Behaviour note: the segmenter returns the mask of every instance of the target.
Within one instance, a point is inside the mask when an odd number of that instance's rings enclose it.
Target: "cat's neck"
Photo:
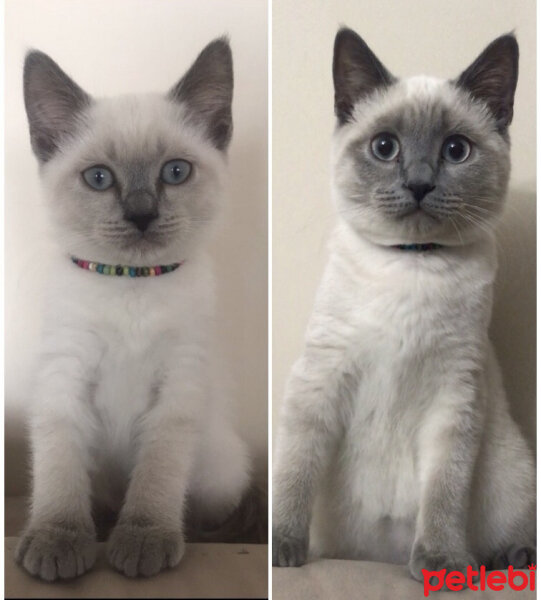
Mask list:
[[[353,229],[347,222],[342,221],[336,226],[330,241],[330,250],[343,256],[354,262],[361,262],[369,264],[376,269],[380,266],[389,262],[403,261],[408,264],[414,261],[421,261],[427,264],[431,262],[459,263],[466,264],[470,261],[479,261],[486,262],[489,267],[495,270],[497,265],[496,256],[496,247],[494,234],[487,232],[475,240],[467,244],[459,245],[447,245],[436,242],[380,243],[372,241],[363,236]]]

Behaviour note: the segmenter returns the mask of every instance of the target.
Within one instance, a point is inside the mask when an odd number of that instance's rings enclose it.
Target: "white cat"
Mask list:
[[[535,557],[535,476],[531,451],[509,412],[498,365],[488,337],[496,263],[493,228],[503,204],[510,170],[508,132],[518,71],[518,45],[511,34],[497,38],[455,82],[422,77],[397,81],[353,30],[341,29],[336,37],[333,69],[337,123],[333,147],[333,196],[341,219],[331,240],[329,261],[319,289],[302,356],[295,364],[288,384],[280,422],[274,466],[273,533],[273,565],[292,566],[303,564],[308,552],[321,556],[407,563],[414,578],[422,580],[422,569],[466,571],[467,566],[523,567]]]
[[[214,290],[211,265],[205,250],[207,234],[222,201],[226,174],[226,151],[232,132],[231,108],[233,81],[231,50],[226,39],[216,39],[203,50],[191,68],[168,95],[130,96],[107,99],[92,99],[45,54],[33,50],[26,58],[24,77],[25,99],[33,148],[37,157],[59,250],[49,281],[43,346],[32,411],[33,488],[31,517],[17,550],[17,560],[32,574],[47,580],[75,577],[90,568],[94,562],[96,533],[92,514],[120,512],[108,543],[108,558],[114,567],[128,576],[150,575],[180,562],[184,549],[183,525],[186,502],[197,521],[212,527],[227,518],[238,505],[249,483],[249,463],[246,447],[233,429],[226,393],[216,377],[212,342]]]

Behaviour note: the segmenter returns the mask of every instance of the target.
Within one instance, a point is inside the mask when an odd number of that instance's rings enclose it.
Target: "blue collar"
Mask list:
[[[434,243],[413,243],[411,244],[399,244],[391,246],[397,249],[408,251],[413,251],[422,252],[434,250],[444,247],[440,244]]]

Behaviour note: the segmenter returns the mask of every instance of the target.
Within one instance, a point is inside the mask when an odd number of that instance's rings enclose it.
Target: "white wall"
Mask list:
[[[235,69],[234,134],[230,149],[231,201],[225,212],[224,226],[215,243],[219,294],[220,333],[237,387],[242,430],[255,455],[261,475],[266,469],[267,428],[267,4],[265,0],[6,0],[5,201],[6,330],[5,334],[7,493],[19,492],[24,478],[24,464],[21,460],[23,411],[32,377],[32,361],[40,324],[39,310],[43,287],[48,284],[43,270],[47,257],[47,230],[40,198],[36,161],[31,152],[22,95],[22,69],[25,51],[33,47],[45,51],[88,92],[97,96],[132,92],[167,91],[182,75],[208,41],[225,33],[230,35]]]
[[[339,25],[347,25],[359,33],[393,74],[407,76],[421,73],[448,78],[454,77],[467,67],[493,38],[514,29],[521,49],[519,78],[515,104],[515,118],[511,127],[513,168],[508,206],[500,237],[500,266],[492,331],[515,416],[532,441],[535,433],[535,314],[536,70],[536,6],[534,0],[456,0],[449,2],[434,0],[274,0],[273,7],[273,410],[275,416],[282,399],[285,380],[292,364],[301,350],[304,332],[326,256],[326,240],[334,219],[329,193],[329,159],[330,139],[334,125],[332,77],[331,72],[333,41]]]

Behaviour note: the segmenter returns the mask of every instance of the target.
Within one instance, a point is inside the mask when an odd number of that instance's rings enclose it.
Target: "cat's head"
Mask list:
[[[493,41],[459,77],[453,80],[440,80],[422,76],[401,80],[392,76],[356,32],[341,28],[335,39],[333,70],[337,122],[333,151],[333,192],[340,214],[360,234],[378,244],[429,243],[460,245],[476,240],[491,226],[501,211],[508,183],[510,167],[508,127],[512,119],[514,94],[518,75],[518,45],[513,35],[505,35]]]
[[[226,152],[232,133],[231,109],[233,85],[232,58],[228,40],[220,38],[206,46],[186,74],[167,94],[127,96],[103,99],[92,98],[72,80],[45,54],[34,50],[27,55],[24,70],[24,94],[33,151],[38,159],[58,240],[66,252],[83,259],[100,262],[144,265],[161,264],[183,260],[196,248],[217,212],[223,193],[226,168]]]

